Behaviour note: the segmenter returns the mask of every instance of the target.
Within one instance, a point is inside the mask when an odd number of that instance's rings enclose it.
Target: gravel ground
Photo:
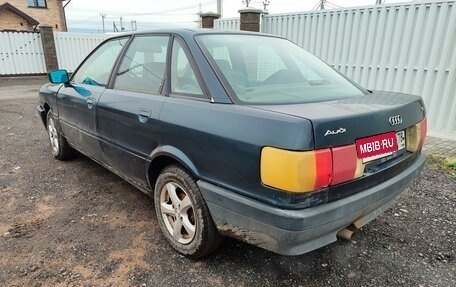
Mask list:
[[[174,252],[160,233],[151,200],[126,182],[85,157],[80,155],[68,163],[52,159],[45,131],[35,112],[37,98],[22,98],[0,99],[0,286],[306,286],[456,286],[456,243],[456,178],[436,165],[428,164],[421,175],[402,197],[393,208],[369,224],[356,234],[353,242],[340,241],[305,255],[292,257],[281,256],[232,239],[225,239],[220,249],[211,257],[197,261],[188,259]],[[5,95],[10,88],[0,87]]]

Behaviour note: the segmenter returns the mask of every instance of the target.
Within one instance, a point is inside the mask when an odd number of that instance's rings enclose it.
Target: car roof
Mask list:
[[[120,33],[110,34],[110,36],[115,37],[120,36],[137,35],[154,33],[175,34],[185,37],[186,36],[191,36],[201,34],[241,34],[257,36],[265,36],[281,38],[274,35],[267,34],[263,33],[246,31],[236,30],[228,30],[205,28],[171,28],[169,29],[159,29],[145,30],[130,32],[124,32]]]

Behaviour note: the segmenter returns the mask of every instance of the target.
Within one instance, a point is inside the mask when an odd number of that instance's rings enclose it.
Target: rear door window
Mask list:
[[[159,93],[164,82],[166,67],[166,62],[169,36],[161,35],[150,35],[148,36],[138,36],[134,38],[123,58],[120,66],[116,74],[114,85],[115,89],[127,90],[140,92],[153,93]]]
[[[181,95],[191,96],[199,98],[205,98],[202,90],[192,66],[190,63],[188,56],[180,41],[177,37],[174,41],[172,50],[171,73],[171,93]]]

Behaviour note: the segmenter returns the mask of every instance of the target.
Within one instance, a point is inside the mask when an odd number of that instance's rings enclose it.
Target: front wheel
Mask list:
[[[51,151],[54,157],[60,160],[66,160],[70,158],[71,154],[71,148],[64,137],[60,133],[57,128],[56,124],[51,111],[48,111],[46,120],[47,126],[48,136],[50,141]]]
[[[217,230],[209,212],[208,208],[194,179],[184,170],[178,166],[174,165],[165,168],[158,177],[155,187],[154,198],[156,213],[161,230],[174,249],[187,256],[193,258],[198,258],[207,255],[215,250],[221,244],[221,237]]]

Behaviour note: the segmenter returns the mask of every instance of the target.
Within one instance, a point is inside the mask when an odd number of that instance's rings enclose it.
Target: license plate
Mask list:
[[[369,162],[380,158],[388,156],[399,150],[405,148],[405,131],[400,131],[398,132],[391,132],[383,134],[360,139],[356,141],[356,145],[358,158],[362,159],[363,163]]]

